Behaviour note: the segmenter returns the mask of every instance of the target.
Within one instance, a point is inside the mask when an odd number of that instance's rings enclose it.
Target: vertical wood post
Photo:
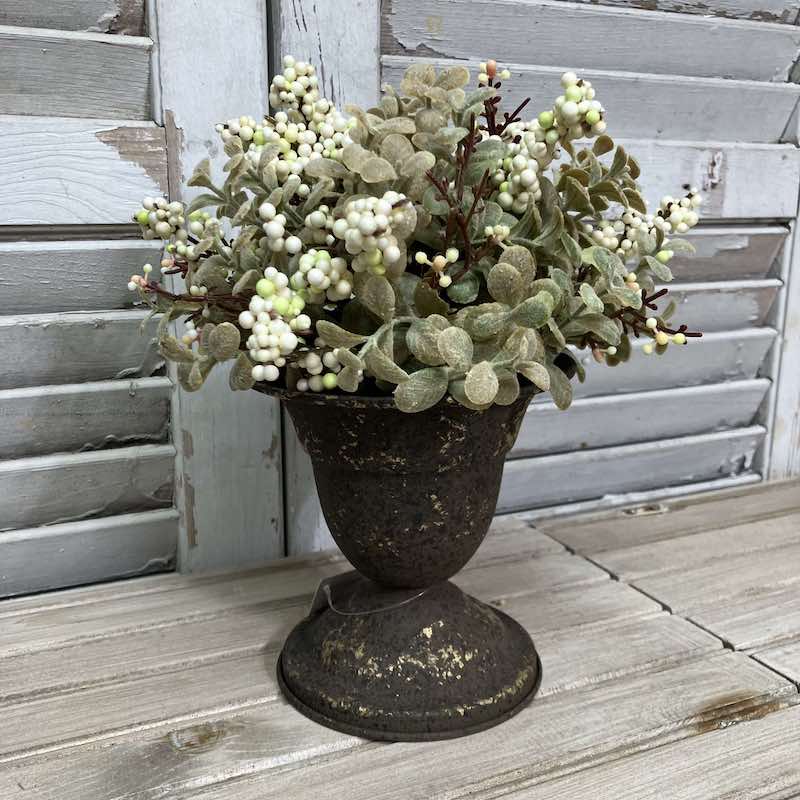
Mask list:
[[[217,367],[200,393],[190,394],[177,387],[174,393],[172,429],[177,451],[177,503],[180,513],[179,568],[186,572],[248,565],[284,555],[281,426],[278,402],[255,392],[232,392],[228,386],[228,368]],[[267,8],[264,0],[229,0],[224,3],[199,3],[194,0],[150,0],[149,25],[156,42],[158,63],[153,76],[154,94],[167,130],[171,197],[185,200],[198,191],[185,186],[196,162],[210,155],[219,176],[224,155],[214,124],[240,114],[259,115],[267,110],[268,77]]]
[[[271,47],[275,68],[279,68],[283,55],[290,55],[313,64],[318,72],[321,93],[341,109],[349,102],[365,107],[375,104],[378,98],[380,69],[379,34],[380,1],[374,0],[270,0],[271,22]],[[310,462],[300,445],[288,416],[284,415],[283,425],[286,491],[286,538],[288,555],[328,548],[334,546],[320,509]]]

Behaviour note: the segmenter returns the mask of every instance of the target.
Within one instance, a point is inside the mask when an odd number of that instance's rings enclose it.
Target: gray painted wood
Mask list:
[[[68,117],[95,117],[109,119],[149,119],[149,61],[152,42],[149,38],[35,28],[0,26],[0,105],[5,113]]]
[[[698,566],[686,571],[646,577],[634,581],[633,585],[659,601],[675,613],[685,614],[694,612],[698,609],[726,602],[730,599],[747,595],[753,596],[799,584],[800,576],[797,566],[800,561],[800,543],[763,551],[732,556],[726,559]]]
[[[597,69],[593,66],[579,70],[581,77],[591,81],[605,109],[609,129],[615,137],[763,142],[785,141],[784,133],[800,96],[798,85],[671,75],[639,74],[635,71],[616,71]],[[533,116],[553,101],[562,91],[559,80],[564,70],[563,66],[531,66],[516,63],[507,65],[512,74],[502,89],[503,102],[509,111],[527,98],[533,98],[526,118]],[[413,63],[429,62],[441,69],[462,62],[449,59],[432,59],[427,55],[415,57],[385,55],[382,59],[382,82],[398,85],[406,69]],[[477,77],[477,59],[470,59],[473,82]],[[555,64],[574,63],[556,59]],[[631,70],[627,64],[620,69]]]
[[[20,242],[0,242],[0,292],[3,298],[2,311],[7,314],[94,310],[130,307],[138,297],[126,288],[132,273],[141,274],[142,265],[149,262],[157,266],[160,259],[161,243],[140,241],[106,241]]]
[[[716,491],[705,494],[669,499],[652,505],[634,504],[626,508],[595,512],[567,519],[542,520],[535,523],[536,527],[579,553],[592,555],[610,550],[647,544],[716,528],[724,520],[746,523],[777,517],[796,511],[800,505],[800,481],[787,481]]]
[[[672,283],[668,285],[670,298],[677,304],[675,319],[695,330],[701,329],[705,332],[727,331],[765,324],[782,284],[777,278],[758,281],[736,281],[692,283]]]
[[[761,426],[643,443],[514,460],[506,464],[498,502],[499,513],[592,498],[599,498],[608,492],[639,491],[660,486],[685,484],[738,473],[746,470],[765,433]]]
[[[620,579],[628,581],[637,580],[646,576],[690,569],[736,556],[770,550],[800,542],[800,510],[796,513],[767,520],[723,527],[700,533],[694,533],[658,542],[608,551],[595,555],[594,561]]]
[[[325,95],[342,107],[350,102],[369,108],[378,98],[381,69],[379,48],[380,0],[339,0],[335,3],[310,3],[306,0],[270,0],[272,27],[271,52],[276,66],[285,53],[305,58],[315,64]],[[310,461],[300,445],[290,418],[283,414],[284,485],[286,545],[289,555],[329,548],[334,546],[322,516],[317,497]]]
[[[11,116],[0,118],[3,135],[0,139],[0,219],[3,225],[69,225],[130,223],[132,211],[143,197],[163,194],[167,187],[164,130],[151,123]]]
[[[750,425],[769,386],[767,379],[745,381],[582,399],[575,401],[567,413],[559,411],[551,402],[533,404],[529,407],[515,446],[510,454],[511,458],[587,449],[696,434]],[[653,413],[662,409],[670,413]]]
[[[754,653],[756,659],[774,671],[784,676],[800,687],[800,640]]]
[[[267,771],[210,787],[195,796],[203,800],[254,800],[262,796],[266,787],[289,800],[313,796],[332,800],[345,794],[353,800],[364,800],[380,795],[389,800],[401,800],[414,791],[417,797],[467,796],[490,797],[544,782],[556,776],[583,769],[589,764],[606,763],[628,754],[692,736],[700,732],[743,719],[770,701],[769,691],[764,691],[768,673],[722,677],[741,665],[726,662],[727,656],[663,671],[654,686],[654,678],[631,679],[585,691],[566,694],[523,711],[520,715],[484,736],[431,744],[423,748],[402,744],[391,747],[358,747],[343,751],[341,757],[319,758],[304,766],[303,771]],[[662,702],[642,704],[642,697],[654,690]],[[789,704],[789,699],[772,700],[776,706]],[[726,703],[724,698],[741,698],[742,703]],[[778,691],[787,699],[785,684]]]
[[[0,531],[10,529],[72,521],[168,506],[172,503],[175,451],[171,445],[143,445],[139,446],[85,453],[48,455],[0,462]]]
[[[117,377],[145,377],[152,374],[163,362],[155,351],[153,340],[155,325],[152,321],[144,332],[140,334],[140,328],[148,313],[138,310],[59,313],[0,317],[0,339],[3,343],[5,365],[0,380],[0,389],[17,388],[47,384],[102,380]]]
[[[5,0],[0,11],[0,25],[65,30],[80,30],[110,34],[122,34],[140,37],[144,31],[144,0]]]
[[[156,377],[117,381],[110,381],[4,390],[0,391],[0,458],[11,458],[67,451],[87,451],[109,446],[163,442],[168,438],[169,410],[172,385],[167,377]]]
[[[702,225],[687,233],[686,237],[694,245],[696,252],[690,255],[676,254],[670,263],[676,281],[711,281],[761,279],[769,276],[789,232],[787,228],[780,226],[764,226],[728,225],[722,226]]]
[[[605,765],[532,789],[506,795],[511,800],[573,800],[578,797],[591,797],[597,800],[683,800],[691,797],[706,800],[726,800],[730,798],[791,798],[800,793],[800,766],[795,756],[799,745],[800,709],[795,708],[694,740],[676,743],[655,751]]]
[[[800,631],[800,594],[796,586],[790,584],[786,588],[752,596],[748,595],[727,599],[723,603],[701,607],[689,613],[689,619],[720,638],[732,649],[753,651],[758,648],[769,648],[797,638]]]
[[[0,546],[3,556],[0,572],[0,597],[39,591],[46,591],[67,586],[162,571],[173,568],[177,543],[178,515],[173,509],[116,515],[112,517],[44,526],[0,534]]]
[[[600,0],[601,5],[627,8],[631,7],[658,11],[721,17],[762,22],[770,22],[784,24],[797,24],[800,10],[797,3],[790,0],[707,0],[701,4],[688,0]],[[597,0],[569,0],[575,2],[597,4]]]
[[[277,400],[252,392],[230,392],[226,369],[218,369],[211,375],[201,394],[193,395],[177,389],[172,407],[173,437],[178,451],[176,504],[181,513],[178,565],[182,571],[196,571],[259,563],[284,554],[280,413]],[[171,197],[184,200],[197,191],[185,185],[196,163],[212,154],[220,172],[224,158],[213,127],[218,121],[245,113],[258,114],[268,110],[268,78],[267,5],[261,0],[236,0],[223,4],[204,4],[201,14],[193,0],[156,0],[150,5],[150,33],[158,41],[157,86],[157,113],[167,127],[170,144]],[[198,86],[202,86],[202,103],[198,99]],[[248,79],[241,77],[246,63]]]
[[[687,347],[670,347],[664,355],[643,355],[641,348],[645,342],[644,337],[633,341],[633,355],[627,364],[614,368],[595,362],[594,358],[582,351],[576,351],[587,372],[586,383],[573,383],[575,397],[610,395],[682,386],[687,386],[755,378],[775,337],[775,332],[771,327],[706,333],[701,339],[691,341]]]
[[[487,46],[507,62],[568,65],[573,68],[616,69],[629,71],[777,81],[786,81],[800,47],[800,32],[791,26],[767,24],[754,25],[736,20],[707,19],[634,9],[603,8],[542,0],[430,0],[422,15],[413,0],[392,0],[383,8],[382,51],[387,54],[433,56],[476,60],[488,57]],[[487,21],[491,19],[491,30],[498,32],[497,44],[487,43]],[[653,47],[653,31],[658,30],[658,47]]]

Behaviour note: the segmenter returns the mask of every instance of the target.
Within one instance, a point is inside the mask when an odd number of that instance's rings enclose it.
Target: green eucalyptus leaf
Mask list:
[[[524,327],[535,329],[544,326],[550,318],[554,307],[553,295],[546,291],[540,291],[533,297],[528,298],[514,308],[511,314],[513,321]]]
[[[240,352],[233,366],[229,375],[229,384],[231,389],[236,391],[252,389],[255,382],[252,376],[252,364],[246,353]]]
[[[439,336],[443,329],[436,321],[438,316],[434,316],[412,322],[406,335],[406,342],[411,353],[422,363],[433,366],[444,364],[445,359],[439,349],[438,342]]]
[[[391,163],[385,159],[378,156],[373,156],[364,162],[360,170],[361,178],[367,183],[376,183],[389,180],[397,180],[397,175]]]
[[[673,277],[671,270],[657,259],[649,255],[644,257],[643,260],[652,273],[659,281],[666,282],[672,281]]]
[[[384,276],[372,275],[365,282],[358,293],[358,298],[367,309],[385,322],[391,321],[395,312],[395,294],[391,284]]]
[[[578,339],[589,333],[593,334],[609,345],[618,345],[621,333],[617,323],[600,313],[587,313],[574,318],[561,328],[562,333],[566,339]]]
[[[235,357],[239,352],[241,341],[241,335],[239,330],[236,326],[229,322],[222,322],[214,327],[208,338],[208,347],[209,351],[217,361],[224,361]]]
[[[480,279],[478,273],[473,270],[469,270],[462,276],[458,280],[453,282],[446,290],[449,298],[454,302],[460,304],[465,304],[472,303],[478,296],[480,289]]]
[[[318,335],[329,347],[350,349],[366,341],[367,337],[359,334],[353,333],[340,327],[334,323],[327,320],[319,320],[316,325]]]
[[[587,283],[581,283],[579,290],[580,296],[587,309],[592,312],[602,313],[604,308],[603,302],[597,295],[593,287]]]
[[[425,410],[435,405],[445,396],[448,388],[448,370],[443,367],[433,367],[420,370],[411,374],[407,380],[397,386],[394,392],[394,396],[397,407],[402,411],[412,413]]]
[[[393,384],[399,384],[405,381],[409,378],[408,374],[401,368],[395,364],[393,360],[380,349],[373,347],[368,350],[364,356],[364,362],[369,372],[375,377]]]
[[[473,352],[473,344],[469,335],[464,329],[456,327],[450,327],[438,333],[437,344],[439,352],[449,366],[461,372],[466,372],[472,364]]]
[[[516,365],[517,371],[530,381],[535,386],[543,391],[549,391],[550,387],[550,374],[547,368],[542,364],[536,361],[523,361]]]
[[[304,176],[308,176],[314,178],[320,178],[324,177],[336,179],[345,178],[351,174],[347,167],[338,161],[330,158],[319,157],[310,159],[303,170]]]
[[[413,297],[415,307],[420,317],[427,317],[432,314],[445,315],[450,312],[449,306],[439,295],[436,291],[423,281],[418,281],[415,287]]]
[[[499,382],[493,365],[486,360],[472,366],[465,378],[465,392],[468,399],[474,404],[481,405],[493,402],[499,390]]]
[[[175,337],[168,335],[163,335],[160,339],[158,345],[159,353],[165,358],[173,362],[191,364],[196,360],[196,355],[192,349],[185,346],[178,341]]]
[[[356,392],[360,383],[357,369],[350,366],[346,366],[337,374],[337,387],[347,392]]]
[[[561,369],[555,365],[548,365],[547,368],[550,378],[550,385],[549,390],[556,406],[561,410],[566,410],[572,404],[572,387],[570,381]]]
[[[513,245],[505,249],[502,255],[502,261],[512,265],[522,276],[525,285],[529,286],[536,279],[536,262],[534,256],[526,247],[519,245]]]
[[[499,302],[512,306],[518,304],[523,288],[523,277],[515,267],[508,263],[500,262],[491,269],[487,277],[487,287],[492,297]]]

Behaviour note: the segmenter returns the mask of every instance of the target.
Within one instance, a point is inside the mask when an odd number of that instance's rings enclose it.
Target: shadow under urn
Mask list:
[[[485,537],[495,511],[505,456],[513,445],[535,387],[527,385],[512,404],[473,412],[448,396],[428,410],[412,414],[398,411],[392,398],[297,392],[264,387],[264,392],[280,397],[293,420],[299,439],[310,456],[323,513],[335,541],[357,572],[332,580],[326,596],[289,634],[278,661],[278,680],[285,697],[300,712],[325,726],[370,739],[396,741],[445,739],[478,732],[510,718],[534,698],[541,681],[541,663],[529,634],[508,615],[466,594],[448,580],[469,561]]]

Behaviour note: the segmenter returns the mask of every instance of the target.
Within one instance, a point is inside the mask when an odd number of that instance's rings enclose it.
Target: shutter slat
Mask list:
[[[79,30],[111,34],[124,34],[134,36],[141,36],[144,30],[144,0],[56,0],[4,0],[0,12],[0,25],[67,30]]]
[[[15,458],[59,452],[90,450],[111,445],[153,443],[167,440],[172,383],[164,376],[129,380],[33,387],[0,391],[0,458]]]

